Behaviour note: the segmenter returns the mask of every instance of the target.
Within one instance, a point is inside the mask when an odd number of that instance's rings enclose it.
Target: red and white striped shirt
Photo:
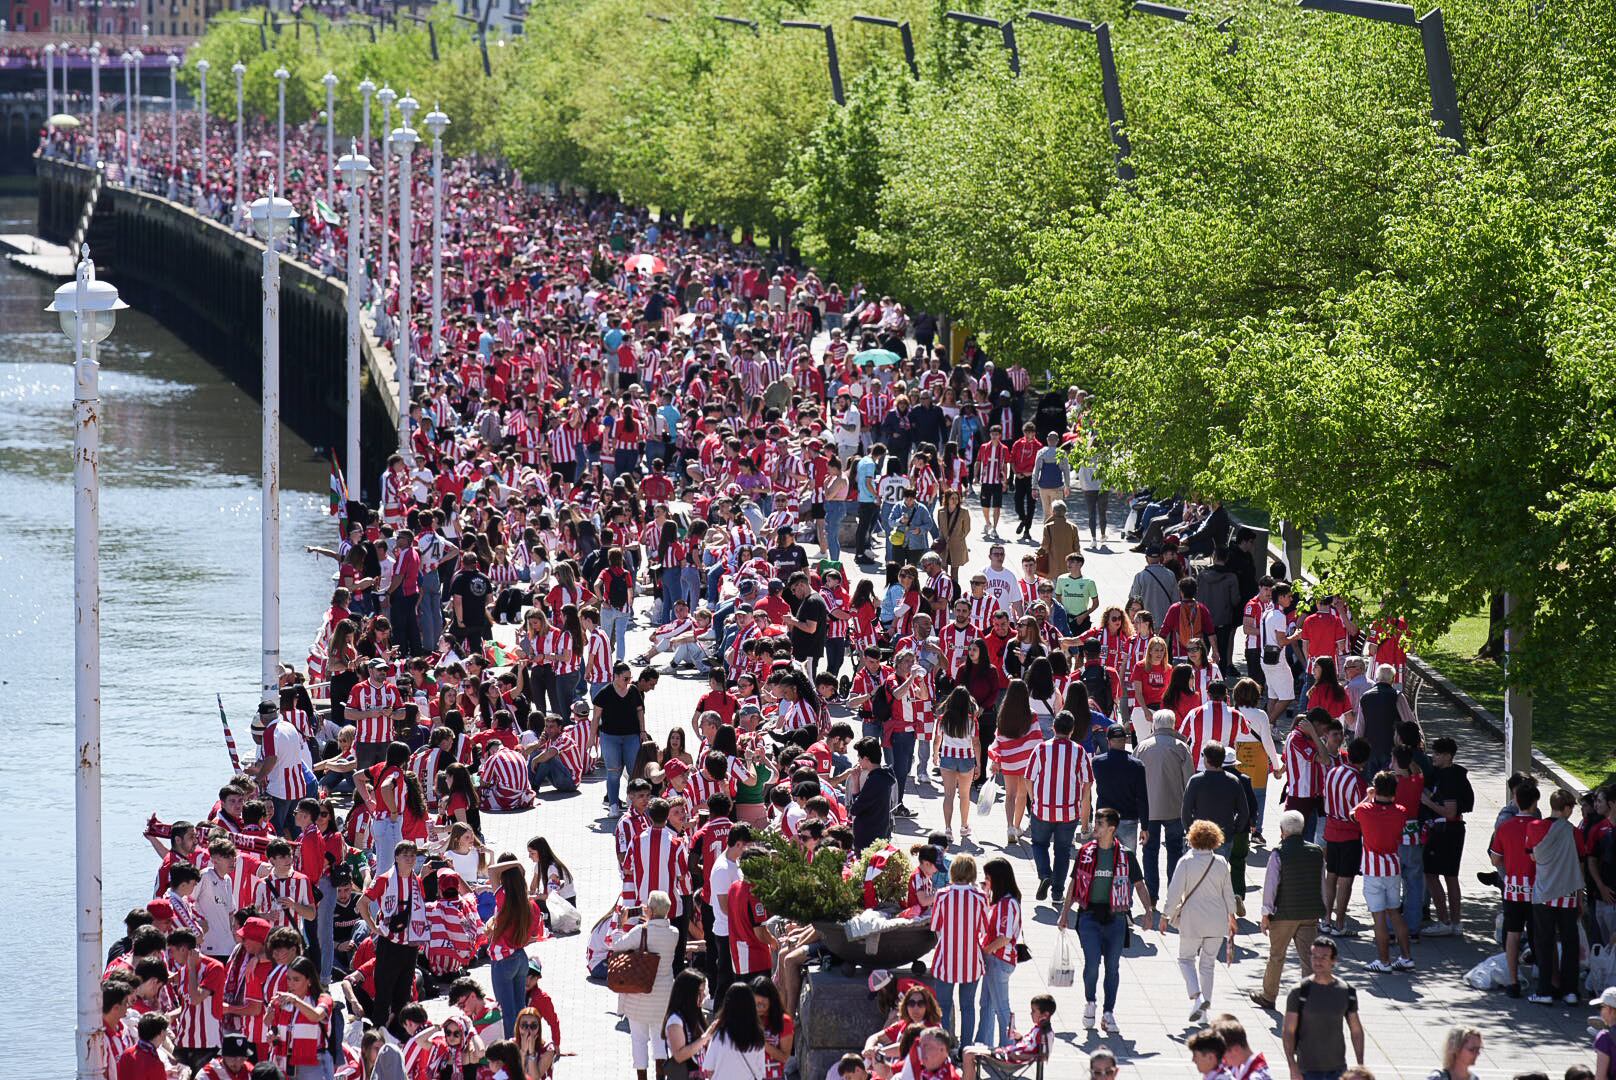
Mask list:
[[[1362,835],[1352,811],[1365,799],[1367,785],[1358,770],[1346,762],[1338,762],[1326,772],[1323,789],[1325,821],[1325,841],[1349,841]]]
[[[566,726],[558,737],[554,745],[558,757],[572,778],[575,784],[580,781],[586,771],[587,737],[587,724],[579,722],[575,722]]]
[[[222,995],[225,978],[224,964],[210,957],[198,953],[194,974],[188,966],[170,963],[170,980],[165,989],[171,996],[172,1004],[166,1005],[167,1009],[180,1008],[181,1012],[176,1026],[175,1046],[182,1049],[207,1049],[220,1047],[222,1038]],[[192,992],[199,987],[209,995],[200,1003],[191,1003]]]
[[[643,907],[653,891],[663,891],[673,899],[672,916],[677,917],[683,913],[683,897],[691,891],[687,851],[683,838],[666,826],[647,826],[636,839],[633,851],[633,874],[637,903]]]
[[[578,446],[581,440],[580,430],[567,425],[561,425],[551,430],[548,435],[552,461],[556,463],[570,463],[576,460]]]
[[[614,657],[612,641],[601,628],[595,627],[588,631],[586,638],[586,681],[592,684],[610,682]]]
[[[429,937],[427,956],[429,967],[434,974],[440,976],[464,970],[474,961],[483,934],[481,922],[474,903],[467,897],[432,901],[428,905]]]
[[[932,672],[923,670],[917,663],[911,670],[911,676],[906,688],[900,695],[896,695],[896,718],[902,722],[902,730],[920,734],[922,738],[931,739],[935,726],[935,678]]]
[[[313,1067],[319,1064],[318,1054],[326,1049],[330,1017],[333,1004],[329,995],[321,994],[317,1000],[306,998],[302,999],[324,1013],[324,1019],[317,1020],[308,1018],[303,1011],[292,1006],[277,1008],[274,1022],[278,1039],[284,1041],[287,1067],[294,1071],[306,1066]]]
[[[984,945],[1000,936],[1008,939],[1007,944],[997,951],[990,954],[1013,966],[1017,963],[1016,946],[1021,934],[1021,903],[1014,897],[1006,894],[990,906],[988,927],[984,934]]]
[[[971,608],[970,623],[978,636],[986,634],[991,624],[992,615],[1000,609],[997,597],[992,592],[986,592],[980,596],[972,595],[967,597]]]
[[[1281,755],[1287,776],[1287,794],[1289,799],[1309,799],[1319,797],[1322,793],[1324,768],[1319,759],[1317,746],[1312,738],[1299,731],[1293,730],[1287,739]]]
[[[818,718],[816,710],[807,701],[782,699],[779,703],[778,717],[780,730],[788,732],[818,726]]]
[[[982,446],[978,453],[978,483],[983,484],[1005,484],[1009,466],[1010,447],[1002,441],[996,444],[990,441]]]
[[[1035,817],[1050,823],[1063,823],[1078,820],[1082,792],[1093,783],[1092,763],[1085,748],[1071,739],[1057,737],[1036,747],[1028,763],[1026,776],[1030,786],[1030,806]]]
[[[1192,709],[1178,724],[1177,732],[1188,740],[1191,757],[1198,772],[1206,768],[1201,752],[1207,743],[1216,741],[1226,748],[1232,760],[1234,742],[1241,734],[1249,734],[1249,729],[1244,716],[1224,702],[1212,701]]]
[[[483,760],[480,770],[480,799],[483,809],[501,811],[525,809],[533,804],[533,795],[526,758],[519,752],[497,742],[489,744],[493,747],[492,753]]]
[[[357,726],[357,743],[386,743],[391,741],[393,730],[392,712],[403,706],[396,687],[390,682],[383,682],[379,687],[367,680],[356,685],[350,694],[346,709],[364,711],[380,710],[380,715],[360,718],[353,721]]]
[[[1000,772],[1010,775],[1024,776],[1034,751],[1043,741],[1041,730],[1037,724],[1033,724],[1022,736],[1011,738],[998,733],[990,749],[990,756],[999,763]]]
[[[406,767],[419,781],[429,812],[436,812],[439,804],[439,795],[437,789],[437,780],[440,770],[454,763],[454,759],[436,747],[427,746],[417,750],[411,755]]]
[[[976,628],[968,623],[965,627],[960,627],[951,622],[942,627],[938,635],[938,640],[946,670],[951,678],[955,677],[964,664],[969,643],[981,636]]]
[[[556,675],[570,674],[579,670],[583,660],[575,649],[572,635],[563,627],[554,627],[545,633],[540,647],[543,654],[556,656],[550,663]],[[605,681],[609,681],[609,675]]]
[[[288,877],[282,878],[272,875],[258,880],[254,892],[254,904],[261,916],[270,922],[272,929],[286,926],[300,928],[301,918],[278,901],[284,897],[296,903],[312,907],[314,903],[310,882],[305,875],[294,871]]]
[[[988,904],[985,895],[974,885],[952,884],[938,891],[931,909],[931,928],[938,938],[931,964],[933,979],[947,983],[970,983],[981,978],[984,968],[982,947],[989,924]]]

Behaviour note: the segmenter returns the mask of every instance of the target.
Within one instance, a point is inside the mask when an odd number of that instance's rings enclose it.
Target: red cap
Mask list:
[[[255,941],[261,944],[265,942],[271,931],[271,925],[266,919],[254,917],[246,920],[241,930],[241,937],[245,940]]]
[[[159,898],[151,901],[146,905],[148,912],[154,920],[171,920],[175,917],[172,905],[168,900]]]
[[[671,782],[675,777],[689,774],[690,768],[682,759],[672,758],[664,766],[664,777]]]

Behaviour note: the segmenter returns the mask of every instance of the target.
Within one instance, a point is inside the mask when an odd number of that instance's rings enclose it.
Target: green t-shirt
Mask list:
[[[1115,867],[1115,858],[1118,847],[1114,844],[1104,848],[1097,847],[1094,875],[1089,898],[1088,909],[1109,915],[1112,907],[1111,896]]]
[[[1085,617],[1091,604],[1098,599],[1098,589],[1094,580],[1079,576],[1075,577],[1070,574],[1062,574],[1054,581],[1054,589],[1056,597],[1073,620]]]

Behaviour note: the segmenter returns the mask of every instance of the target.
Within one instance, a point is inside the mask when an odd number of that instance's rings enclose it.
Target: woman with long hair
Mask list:
[[[1168,647],[1163,639],[1151,633],[1151,620],[1147,612],[1140,612],[1136,617],[1136,626],[1141,630],[1134,640],[1136,650],[1142,649],[1143,653],[1124,677],[1130,689],[1130,721],[1142,739],[1152,735],[1150,717],[1161,707],[1172,671],[1168,657]]]
[[[533,868],[530,883],[530,894],[543,898],[553,894],[570,901],[576,897],[576,891],[574,875],[555,853],[547,839],[537,835],[528,842],[527,849]]]
[[[954,677],[955,683],[970,693],[978,708],[978,723],[979,741],[977,759],[977,778],[981,779],[986,777],[996,730],[996,710],[1001,696],[1009,681],[993,662],[985,643],[974,637],[965,647],[965,657]]]
[[[984,971],[981,989],[980,1021],[974,1036],[976,1042],[995,1047],[1009,1043],[1012,1008],[1008,985],[1017,963],[1017,946],[1021,936],[1021,895],[1012,864],[1000,855],[989,860],[982,866],[989,905],[987,929],[984,933]],[[962,1039],[970,1034],[962,1032]]]
[[[889,1022],[866,1040],[864,1049],[890,1059],[898,1056],[897,1045],[908,1027],[933,1027],[941,1024],[941,1012],[932,990],[923,982],[913,981],[904,986],[905,980],[894,979],[888,985],[894,988],[892,1006],[884,1010]]]
[[[490,1044],[485,1050],[485,1061],[493,1080],[524,1080],[522,1056],[517,1042],[512,1039],[502,1039]]]
[[[953,808],[957,801],[960,821],[960,838],[962,842],[970,838],[971,781],[976,772],[979,746],[977,703],[965,686],[955,686],[943,703],[939,721],[934,760],[940,769],[943,783],[943,811],[945,830],[951,844],[953,840]]]
[[[479,802],[469,767],[461,762],[455,762],[440,771],[438,778],[439,796],[439,821],[441,825],[463,824],[470,828],[476,835],[481,836]]]
[[[485,880],[488,851],[468,824],[456,821],[449,828],[449,834],[443,853],[443,858],[451,869],[465,882],[469,884]]]
[[[785,1065],[792,1058],[794,1043],[794,1021],[784,1006],[778,987],[769,975],[761,975],[750,981],[759,1022],[764,1031],[766,1067],[764,1080],[784,1080]]]
[[[1030,794],[1026,773],[1032,753],[1043,740],[1043,735],[1032,711],[1027,683],[1017,678],[1008,682],[996,714],[996,735],[992,750],[1005,791],[1005,812],[1007,823],[1007,842],[1015,845],[1026,838],[1021,825]]]
[[[765,1050],[766,1038],[763,1026],[759,1020],[757,1003],[751,986],[739,980],[728,988],[707,1030],[708,1045],[702,1060],[703,1071],[709,1080],[762,1080],[766,1066]]]
[[[285,1045],[284,1056],[285,1074],[294,1080],[328,1080],[333,1074],[333,1066],[329,1052],[329,1023],[333,1005],[331,997],[323,991],[315,963],[308,956],[298,956],[286,968],[284,987],[266,1004],[272,1013],[271,1030],[278,1032]]]
[[[690,967],[675,975],[662,1034],[668,1050],[662,1075],[665,1080],[697,1080],[702,1074],[700,1058],[711,1038],[703,1006],[706,978],[698,968]]]
[[[1036,617],[1029,614],[1017,620],[1014,638],[1006,644],[1003,658],[1006,675],[1010,677],[1023,677],[1035,660],[1048,657]]]
[[[1335,659],[1328,656],[1317,656],[1311,660],[1313,680],[1306,693],[1307,708],[1323,708],[1333,717],[1339,718],[1353,711],[1351,700],[1339,679]]]
[[[488,868],[489,881],[498,883],[495,913],[486,926],[490,964],[490,980],[502,1014],[506,1038],[514,1036],[516,1017],[526,1003],[526,980],[528,969],[527,945],[537,937],[543,919],[537,904],[530,897],[522,864],[512,855],[502,852],[499,861]]]
[[[850,616],[848,624],[849,645],[855,652],[855,666],[860,662],[864,653],[876,647],[880,622],[880,609],[875,599],[875,584],[872,578],[863,578],[854,588],[849,607]]]
[[[1223,677],[1218,664],[1211,662],[1208,658],[1208,646],[1205,638],[1196,638],[1187,643],[1186,661],[1192,672],[1192,685],[1198,705],[1205,705],[1210,699],[1206,690],[1212,681],[1222,681]]]
[[[679,539],[679,527],[673,520],[665,520],[661,524],[652,561],[657,569],[662,591],[662,605],[659,623],[665,625],[674,619],[674,606],[681,597],[682,567],[685,555],[684,548]]]
[[[1188,714],[1200,705],[1200,698],[1194,686],[1194,671],[1188,663],[1179,663],[1172,667],[1169,681],[1162,697],[1161,707],[1171,709],[1174,713],[1178,724],[1182,725]]]
[[[1043,738],[1047,739],[1053,737],[1053,718],[1062,708],[1063,696],[1055,680],[1053,668],[1048,657],[1040,656],[1032,661],[1023,675],[1029,697],[1030,706]]]
[[[686,735],[683,727],[675,724],[671,729],[658,756],[658,763],[665,768],[669,761],[678,760],[688,766],[693,764],[694,759],[686,748]]]
[[[545,647],[554,676],[549,685],[551,709],[556,715],[569,717],[572,703],[576,697],[583,663],[585,640],[578,608],[575,604],[567,603],[560,608],[560,618],[558,624],[546,641]]]

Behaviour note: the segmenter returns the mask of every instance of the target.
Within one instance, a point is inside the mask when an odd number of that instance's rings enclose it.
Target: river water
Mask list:
[[[140,832],[153,810],[166,820],[204,815],[230,769],[214,697],[220,692],[237,739],[246,743],[257,696],[260,648],[259,405],[156,321],[130,309],[100,351],[103,833],[105,942],[122,934],[122,914],[150,898],[157,857]],[[0,930],[0,1038],[6,1046],[0,1076],[71,1076],[74,1044],[74,801],[72,395],[71,348],[46,306],[56,285],[0,260],[0,719],[10,751],[0,755],[0,896],[14,923]],[[307,442],[282,430],[282,656],[301,664],[331,589],[331,561],[303,553],[305,543],[331,544],[337,532],[327,512],[328,467]],[[0,198],[0,232],[34,232],[34,200],[9,194]]]

